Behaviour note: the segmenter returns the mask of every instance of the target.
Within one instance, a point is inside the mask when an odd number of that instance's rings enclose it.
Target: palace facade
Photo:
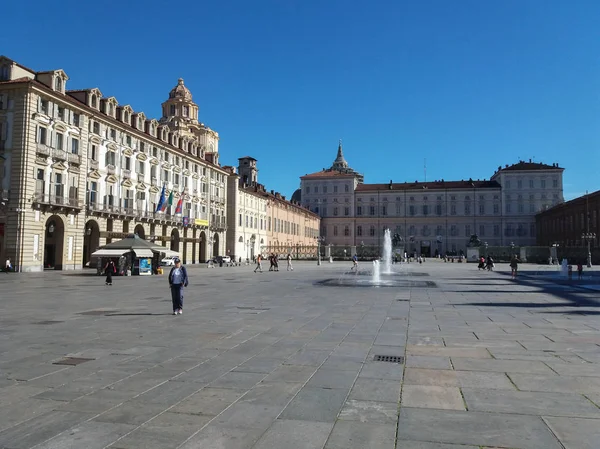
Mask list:
[[[35,72],[5,57],[0,57],[0,258],[10,257],[19,271],[38,271],[49,268],[62,269],[78,269],[88,263],[91,255],[98,247],[133,233],[181,253],[184,263],[199,263],[224,252],[227,223],[226,187],[229,174],[219,163],[219,134],[199,121],[199,109],[181,78],[162,105],[162,116],[159,120],[151,118],[95,88],[83,90],[68,90],[69,76],[62,70]],[[163,188],[169,201],[165,211],[155,212]]]
[[[385,229],[390,229],[400,243],[400,247],[407,252],[429,256],[466,253],[466,249],[473,237],[490,246],[519,246],[534,245],[536,240],[536,213],[563,202],[562,168],[555,164],[550,165],[529,161],[524,161],[498,168],[489,180],[436,180],[432,182],[391,182],[384,184],[364,184],[362,175],[349,167],[344,157],[340,142],[336,159],[330,168],[301,177],[301,188],[294,195],[300,198],[303,205],[322,216],[320,235],[323,244],[350,250],[359,254],[367,247],[374,254],[380,254]]]

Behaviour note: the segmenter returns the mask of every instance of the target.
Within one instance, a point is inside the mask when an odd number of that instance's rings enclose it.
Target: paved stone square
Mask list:
[[[295,263],[295,271],[253,273],[250,266],[223,268],[188,267],[192,282],[185,292],[184,315],[173,317],[166,276],[115,278],[113,287],[106,287],[102,278],[86,273],[0,274],[0,448],[225,449],[380,449],[467,449],[490,448],[537,449],[598,449],[600,442],[600,301],[591,281],[565,283],[544,267],[535,267],[513,282],[505,265],[492,273],[478,271],[475,265],[430,261],[396,268],[399,287],[361,287],[318,285],[316,281],[348,279],[350,263]],[[375,355],[406,357],[403,363],[376,361]]]

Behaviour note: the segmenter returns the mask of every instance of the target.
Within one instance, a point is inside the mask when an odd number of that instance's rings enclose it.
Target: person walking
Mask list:
[[[10,258],[7,258],[6,262],[5,263],[5,272],[8,273],[11,271],[12,271],[12,264]]]
[[[181,315],[183,306],[183,288],[188,286],[188,277],[186,268],[181,265],[181,260],[178,258],[174,258],[174,265],[169,274],[168,280],[171,291],[173,310],[173,315]]]
[[[106,275],[105,284],[105,285],[110,286],[112,286],[112,277],[116,272],[116,266],[113,260],[111,258],[107,263],[104,268],[104,274]]]
[[[512,279],[516,279],[517,275],[518,265],[518,260],[516,255],[513,255],[513,256],[510,263],[511,271],[511,277]]]
[[[278,257],[280,257],[276,254],[274,254],[273,259],[274,267],[274,271],[279,271],[278,262]]]
[[[578,276],[578,280],[582,280],[583,270],[583,264],[580,262],[579,261],[577,266]]]
[[[352,258],[353,264],[351,268],[351,271],[356,270],[358,273],[358,259],[356,254],[354,254]]]
[[[291,253],[288,253],[287,258],[287,271],[293,271],[292,260],[292,258]]]
[[[259,270],[262,274],[262,264],[261,266],[262,259],[262,255],[260,254],[258,254],[256,258],[256,269],[255,267],[254,273],[258,272],[256,271]]]

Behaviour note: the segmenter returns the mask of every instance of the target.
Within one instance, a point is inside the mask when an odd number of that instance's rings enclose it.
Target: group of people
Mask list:
[[[494,268],[494,260],[489,254],[486,258],[482,256],[479,258],[478,270],[482,270],[492,271]],[[517,275],[519,259],[516,255],[513,255],[510,261],[511,275],[511,279],[516,279]]]
[[[268,257],[269,263],[270,261],[270,266],[268,271],[279,271],[279,258],[277,254],[271,253]],[[263,256],[259,253],[256,258],[256,266],[254,272],[263,272],[262,267]],[[286,257],[287,263],[287,271],[293,271],[292,261],[292,257],[289,252]]]

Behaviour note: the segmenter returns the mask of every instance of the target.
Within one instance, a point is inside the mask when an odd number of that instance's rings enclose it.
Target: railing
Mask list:
[[[80,202],[78,198],[66,198],[60,195],[46,194],[40,192],[36,192],[33,198],[33,202],[46,205],[65,206],[75,208],[80,208],[81,206]]]
[[[90,168],[96,170],[99,168],[99,162],[95,160],[91,159],[88,160],[89,166]]]
[[[122,169],[122,174],[123,178],[128,179],[132,178],[131,177],[131,171],[127,169]]]
[[[108,174],[111,175],[115,175],[116,171],[116,170],[115,166],[111,165],[107,165],[106,169]]]
[[[226,217],[218,217],[212,216],[210,222],[212,227],[221,228],[226,228]]]
[[[67,155],[66,151],[59,149],[52,149],[52,158],[56,160],[60,160],[65,161],[67,160]]]
[[[38,143],[36,147],[36,150],[38,154],[41,154],[46,156],[50,156],[51,152],[51,148],[48,146],[44,144]]]
[[[79,165],[81,164],[81,155],[72,153],[68,153],[67,156],[67,158],[68,162]]]

